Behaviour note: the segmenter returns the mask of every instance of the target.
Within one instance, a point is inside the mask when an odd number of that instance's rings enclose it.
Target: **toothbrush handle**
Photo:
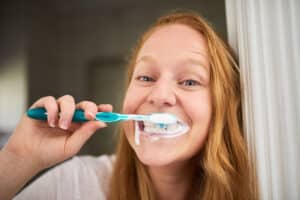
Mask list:
[[[29,109],[27,112],[27,116],[34,119],[41,120],[47,120],[47,113],[45,108],[32,108],[34,109]],[[79,109],[76,109],[74,113],[72,121],[75,122],[84,122],[89,121],[85,118],[84,114],[84,111]]]

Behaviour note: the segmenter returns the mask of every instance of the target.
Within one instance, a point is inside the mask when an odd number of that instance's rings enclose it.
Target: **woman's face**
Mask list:
[[[208,57],[207,43],[203,36],[188,26],[179,24],[173,24],[160,27],[154,31],[150,37],[144,43],[138,54],[132,78],[126,94],[123,109],[124,113],[146,114],[150,113],[163,112],[172,113],[189,125],[190,129],[186,134],[170,139],[162,139],[154,141],[142,133],[140,139],[140,145],[136,145],[134,141],[135,127],[133,121],[124,123],[124,128],[127,139],[141,161],[145,164],[151,166],[163,166],[189,160],[193,156],[198,153],[203,146],[207,135],[210,124],[212,111],[212,106],[210,88],[210,67]]]

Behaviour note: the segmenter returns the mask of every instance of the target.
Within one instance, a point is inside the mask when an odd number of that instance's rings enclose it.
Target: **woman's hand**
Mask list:
[[[48,122],[31,119],[24,115],[16,129],[6,144],[0,152],[0,199],[11,199],[24,185],[28,181],[36,174],[43,169],[50,167],[71,157],[77,153],[83,145],[97,129],[105,127],[105,123],[93,120],[97,111],[112,111],[112,106],[108,104],[104,105],[98,105],[89,101],[83,101],[76,105],[73,96],[66,95],[57,99],[53,97],[44,97],[35,102],[31,108],[44,107],[48,112]],[[86,118],[92,120],[81,124],[71,122],[74,112],[76,108],[84,110]]]
[[[65,95],[56,100],[54,97],[43,97],[34,103],[31,108],[43,107],[47,110],[48,116],[48,122],[36,120],[29,118],[25,115],[22,117],[21,121],[4,148],[3,151],[15,156],[17,158],[30,161],[33,166],[40,170],[44,169],[63,161],[75,155],[96,130],[100,128],[107,127],[105,123],[98,121],[93,121],[95,114],[100,111],[112,111],[112,106],[108,104],[98,105],[89,101],[82,101],[76,105],[73,97],[69,95]],[[92,120],[84,123],[75,123],[71,122],[75,109],[80,109],[84,110],[86,118]]]

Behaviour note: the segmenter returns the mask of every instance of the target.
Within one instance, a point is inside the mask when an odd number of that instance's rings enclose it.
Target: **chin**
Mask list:
[[[184,160],[182,156],[180,155],[184,152],[177,151],[180,149],[177,145],[172,144],[168,144],[168,141],[160,140],[158,141],[151,142],[147,141],[141,141],[141,145],[134,145],[134,150],[139,160],[145,165],[150,166],[154,166],[158,167],[167,166],[180,161]]]
[[[131,146],[134,150],[139,160],[145,165],[151,167],[160,167],[169,166],[175,164],[181,163],[189,160],[192,156],[193,151],[191,151],[190,147],[195,145],[195,141],[191,142],[190,133],[184,134],[174,138],[161,138],[158,140],[154,140],[144,134],[141,134],[140,139],[140,143],[138,146],[135,142],[134,137],[134,131],[126,131],[126,136]]]
[[[141,153],[137,152],[137,156],[140,161],[145,165],[151,167],[161,167],[170,165],[175,162],[176,162],[176,159],[169,156],[161,155],[156,155],[152,153],[144,153],[146,152]]]

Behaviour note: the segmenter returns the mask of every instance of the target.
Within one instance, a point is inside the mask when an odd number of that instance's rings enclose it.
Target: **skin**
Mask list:
[[[138,54],[132,80],[127,91],[123,107],[125,113],[129,113],[146,114],[154,112],[166,112],[174,114],[188,124],[190,129],[187,133],[173,139],[163,139],[153,142],[146,136],[142,136],[140,145],[134,144],[134,126],[133,122],[128,122],[123,126],[128,140],[138,157],[148,168],[158,194],[160,199],[184,199],[187,194],[193,172],[191,164],[191,158],[197,154],[202,148],[207,136],[212,113],[212,108],[209,77],[210,79],[210,68],[208,58],[207,44],[203,36],[191,28],[187,26],[179,24],[174,24],[160,27],[149,37],[143,45]]]

